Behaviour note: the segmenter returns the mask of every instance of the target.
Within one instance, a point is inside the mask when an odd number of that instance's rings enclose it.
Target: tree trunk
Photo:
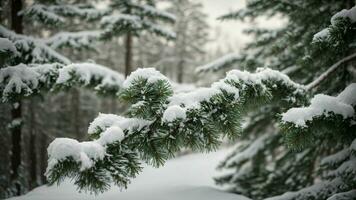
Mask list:
[[[42,136],[41,136],[39,141],[40,145],[39,149],[40,155],[40,162],[39,164],[41,176],[41,184],[45,184],[46,183],[46,179],[45,174],[44,176],[46,170],[47,164],[47,140],[48,136],[43,133],[42,132]]]
[[[30,137],[29,146],[29,151],[30,163],[29,167],[30,167],[29,171],[30,175],[29,183],[30,189],[32,189],[36,187],[38,182],[37,181],[37,163],[38,157],[37,159],[36,143],[37,137],[36,128],[36,118],[34,106],[35,106],[35,101],[31,99],[29,103],[29,113],[30,117],[29,126]]]
[[[184,69],[184,61],[185,60],[181,59],[178,64],[177,71],[178,69],[177,78],[177,82],[179,83],[183,83]]]
[[[19,166],[20,168],[22,158],[21,157],[21,136],[22,138],[21,130],[21,126],[20,125],[16,126],[15,126],[11,129],[12,143],[11,166],[11,179],[12,183],[15,183],[16,190],[16,194],[19,195],[21,194],[21,185],[18,181],[19,177]],[[18,13],[22,8],[22,1],[20,0],[12,0],[11,3],[11,27],[16,33],[20,33],[20,35],[23,31],[22,22],[22,17],[18,15]],[[21,120],[22,116],[21,103],[20,101],[12,106],[11,114],[12,120]]]
[[[125,53],[125,77],[127,77],[132,71],[132,40],[132,35],[129,31],[126,35],[125,48],[126,52]]]

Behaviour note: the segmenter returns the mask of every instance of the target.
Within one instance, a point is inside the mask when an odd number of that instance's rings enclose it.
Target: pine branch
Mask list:
[[[322,74],[316,79],[312,82],[307,85],[306,88],[307,90],[311,90],[319,85],[326,79],[331,75],[343,64],[350,61],[354,60],[356,57],[356,53],[354,53],[340,60],[334,64],[326,71]]]

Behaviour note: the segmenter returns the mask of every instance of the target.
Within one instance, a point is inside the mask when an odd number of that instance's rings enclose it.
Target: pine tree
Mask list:
[[[351,82],[354,75],[352,62],[354,49],[351,44],[355,41],[352,21],[336,19],[338,15],[334,15],[330,26],[330,16],[345,8],[350,8],[354,2],[346,1],[329,2],[313,1],[274,2],[262,1],[248,1],[246,8],[226,15],[220,18],[226,20],[231,19],[246,20],[264,16],[282,15],[288,19],[288,23],[276,30],[255,28],[245,31],[255,37],[255,41],[247,45],[242,54],[232,54],[208,64],[198,68],[197,72],[214,71],[235,66],[244,69],[252,69],[265,66],[280,70],[301,83],[308,83],[315,79],[308,87],[312,94],[319,92],[335,95]],[[290,139],[283,138],[285,130],[281,130],[268,126],[276,121],[276,113],[281,113],[280,107],[266,105],[262,109],[256,110],[249,114],[247,119],[248,123],[244,130],[244,145],[239,145],[233,153],[227,157],[225,161],[220,164],[219,169],[229,169],[229,172],[222,176],[216,178],[216,183],[228,186],[230,191],[246,195],[254,199],[260,199],[281,194],[287,191],[295,191],[312,184],[319,175],[318,170],[318,161],[338,148],[331,150],[330,146],[319,144],[327,139],[321,140],[315,145],[304,148],[308,140],[302,140],[301,136]],[[280,146],[286,141],[291,147],[293,142],[302,141],[306,143],[295,147],[301,151],[295,152],[292,148],[286,149]],[[320,79],[316,78],[331,65],[334,65]],[[344,144],[339,138],[336,146]],[[328,82],[322,81],[326,77]],[[306,137],[313,134],[305,134]],[[316,198],[325,199],[321,196]]]
[[[11,165],[11,181],[13,185],[13,189],[9,193],[18,195],[26,191],[25,180],[21,171],[22,155],[24,150],[22,148],[22,141],[23,135],[21,129],[23,117],[21,113],[23,109],[21,106],[23,97],[37,95],[49,90],[65,89],[73,85],[81,85],[94,87],[102,93],[110,93],[114,96],[121,85],[123,76],[106,68],[93,63],[83,64],[70,64],[70,60],[53,50],[61,46],[87,47],[91,41],[100,35],[96,32],[66,33],[60,33],[48,39],[41,39],[23,35],[23,18],[28,20],[31,19],[47,25],[57,25],[65,22],[66,17],[76,17],[89,20],[102,16],[103,12],[99,11],[88,5],[81,4],[69,5],[59,1],[52,2],[40,1],[48,5],[35,3],[25,8],[22,7],[22,1],[11,1],[12,25],[11,27],[15,32],[9,30],[3,26],[0,26],[1,49],[0,54],[1,62],[0,84],[1,92],[0,96],[3,102],[12,102],[12,121],[9,127],[11,131],[12,144]],[[31,177],[35,179],[36,175],[35,163],[31,163]],[[30,147],[34,145],[35,135],[31,134],[30,139]],[[57,83],[56,78],[60,76],[67,76],[62,78],[63,82]],[[36,155],[33,148],[30,151],[32,156]],[[35,162],[35,157],[31,162]]]
[[[240,167],[238,173],[225,177],[221,182],[233,183],[235,177],[238,181],[236,187],[239,193],[244,193],[257,199],[281,194],[291,189],[300,191],[283,195],[274,199],[317,199],[336,198],[347,195],[354,195],[353,189],[355,186],[354,149],[355,109],[355,84],[351,84],[337,96],[318,94],[311,98],[319,88],[325,87],[325,79],[331,80],[339,78],[331,76],[356,57],[354,53],[342,56],[337,54],[339,48],[325,50],[325,46],[334,46],[340,44],[351,44],[355,43],[354,31],[355,21],[354,14],[355,8],[336,13],[331,21],[331,25],[326,25],[328,32],[323,31],[316,34],[312,43],[308,45],[307,55],[318,50],[333,51],[337,62],[324,68],[324,72],[310,75],[315,80],[303,85],[296,83],[283,73],[267,68],[258,68],[255,73],[237,70],[230,71],[225,78],[213,84],[208,88],[202,88],[187,93],[173,94],[172,88],[167,78],[154,69],[140,69],[131,74],[125,81],[120,95],[121,99],[132,104],[126,117],[109,114],[100,114],[91,124],[88,131],[92,141],[82,142],[66,138],[58,138],[49,145],[49,165],[47,169],[47,177],[50,183],[60,183],[64,177],[71,177],[79,189],[94,192],[102,192],[109,188],[111,182],[122,187],[126,187],[131,178],[135,177],[141,168],[140,160],[158,167],[182,147],[188,147],[195,150],[208,151],[216,149],[221,135],[232,139],[241,134],[241,119],[246,112],[259,106],[263,106],[265,112],[273,116],[279,113],[280,126],[281,131],[259,137],[252,145],[239,147],[251,154],[232,157],[223,166],[229,167]],[[322,165],[330,169],[322,170],[322,182],[313,186],[315,167],[317,159],[323,159]],[[273,128],[273,124],[263,114],[260,118],[251,118],[259,123],[254,132],[266,131],[263,122]],[[285,150],[280,145],[282,138],[291,149]],[[254,191],[250,191],[245,183],[250,180]],[[333,153],[342,154],[342,156],[325,157]],[[268,161],[273,161],[275,166],[269,169]],[[352,53],[353,46],[346,45]],[[291,150],[303,150],[297,154]],[[341,85],[347,85],[349,81],[344,81]],[[253,160],[246,166],[248,160]],[[332,142],[333,148],[329,149]]]
[[[169,23],[175,23],[175,16],[167,12],[161,11],[155,8],[155,1],[151,0],[140,1],[138,0],[111,0],[110,7],[110,13],[106,16],[102,18],[101,23],[104,29],[102,36],[103,39],[109,39],[115,36],[120,36],[125,35],[125,76],[128,76],[132,70],[132,57],[133,37],[138,37],[143,32],[147,32],[152,33],[164,38],[171,39],[175,39],[175,34],[161,25],[157,24],[157,21],[161,21]]]

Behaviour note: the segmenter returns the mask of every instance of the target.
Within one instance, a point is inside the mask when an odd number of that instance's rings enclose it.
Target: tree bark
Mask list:
[[[29,126],[30,137],[29,146],[29,151],[30,163],[29,168],[30,166],[29,172],[30,170],[30,176],[29,183],[30,189],[32,189],[36,187],[38,182],[37,181],[37,163],[38,157],[37,159],[36,142],[37,138],[36,127],[36,119],[35,110],[34,108],[35,104],[34,100],[31,99],[29,103],[29,113],[30,117]]]
[[[132,71],[132,42],[133,44],[132,37],[132,33],[130,32],[129,31],[126,35],[125,48],[126,52],[125,53],[125,77],[127,77]]]
[[[21,194],[21,185],[18,181],[19,175],[19,168],[21,164],[21,159],[22,161],[21,154],[22,149],[21,146],[21,136],[22,138],[21,130],[21,126],[19,125],[20,126],[16,126],[11,129],[12,143],[11,167],[11,181],[16,184],[15,185],[16,189],[16,194],[19,195]],[[22,17],[18,15],[18,13],[22,8],[22,1],[20,0],[11,0],[11,28],[17,33],[23,33],[22,18]],[[11,114],[12,120],[21,120],[22,116],[22,107],[21,102],[16,103],[18,104],[12,106]]]
[[[46,179],[45,174],[44,176],[46,170],[47,164],[47,144],[48,146],[47,141],[48,136],[43,133],[42,132],[42,136],[41,136],[39,141],[40,145],[39,149],[40,155],[40,160],[39,164],[41,176],[41,184],[45,184],[46,183]]]

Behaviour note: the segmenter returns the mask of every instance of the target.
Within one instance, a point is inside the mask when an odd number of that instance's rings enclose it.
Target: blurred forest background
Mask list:
[[[118,114],[124,111],[125,105],[110,97],[100,97],[93,93],[82,88],[72,88],[68,92],[50,93],[43,96],[38,96],[22,101],[22,115],[24,123],[22,128],[21,153],[21,165],[19,173],[22,187],[21,194],[47,182],[44,176],[47,164],[47,146],[55,137],[69,137],[85,141],[88,124],[100,113],[114,113]],[[224,44],[219,45],[216,41],[224,37],[221,28],[210,26],[207,12],[201,2],[190,0],[182,0],[166,1],[162,0],[157,4],[176,16],[177,20],[173,28],[177,35],[177,40],[168,40],[159,38],[147,33],[133,39],[132,54],[132,62],[133,70],[137,67],[155,67],[176,83],[184,83],[182,89],[192,87],[192,83],[202,85],[209,83],[216,79],[219,75],[210,74],[201,79],[194,73],[195,67],[232,51],[233,44],[229,47]],[[109,41],[95,41],[96,44],[84,49],[62,48],[58,51],[75,62],[94,62],[111,68],[124,74],[125,68],[125,37],[119,37]],[[12,141],[9,126],[11,119],[11,106],[7,104],[0,104],[0,141],[1,145],[0,158],[0,193],[6,196],[11,193],[11,174],[10,165]],[[24,24],[23,33],[40,38],[45,38],[56,33],[63,31],[63,27],[47,29],[38,28],[39,24],[29,22]],[[10,27],[11,21],[11,0],[2,0],[0,4],[1,10],[0,21],[2,25]],[[92,23],[78,23],[74,22],[65,26],[65,31],[72,32],[88,29],[97,29],[99,25]],[[89,0],[76,0],[75,3],[93,3]],[[23,7],[32,4],[32,0],[24,0]],[[108,1],[97,1],[97,6],[104,6]]]

